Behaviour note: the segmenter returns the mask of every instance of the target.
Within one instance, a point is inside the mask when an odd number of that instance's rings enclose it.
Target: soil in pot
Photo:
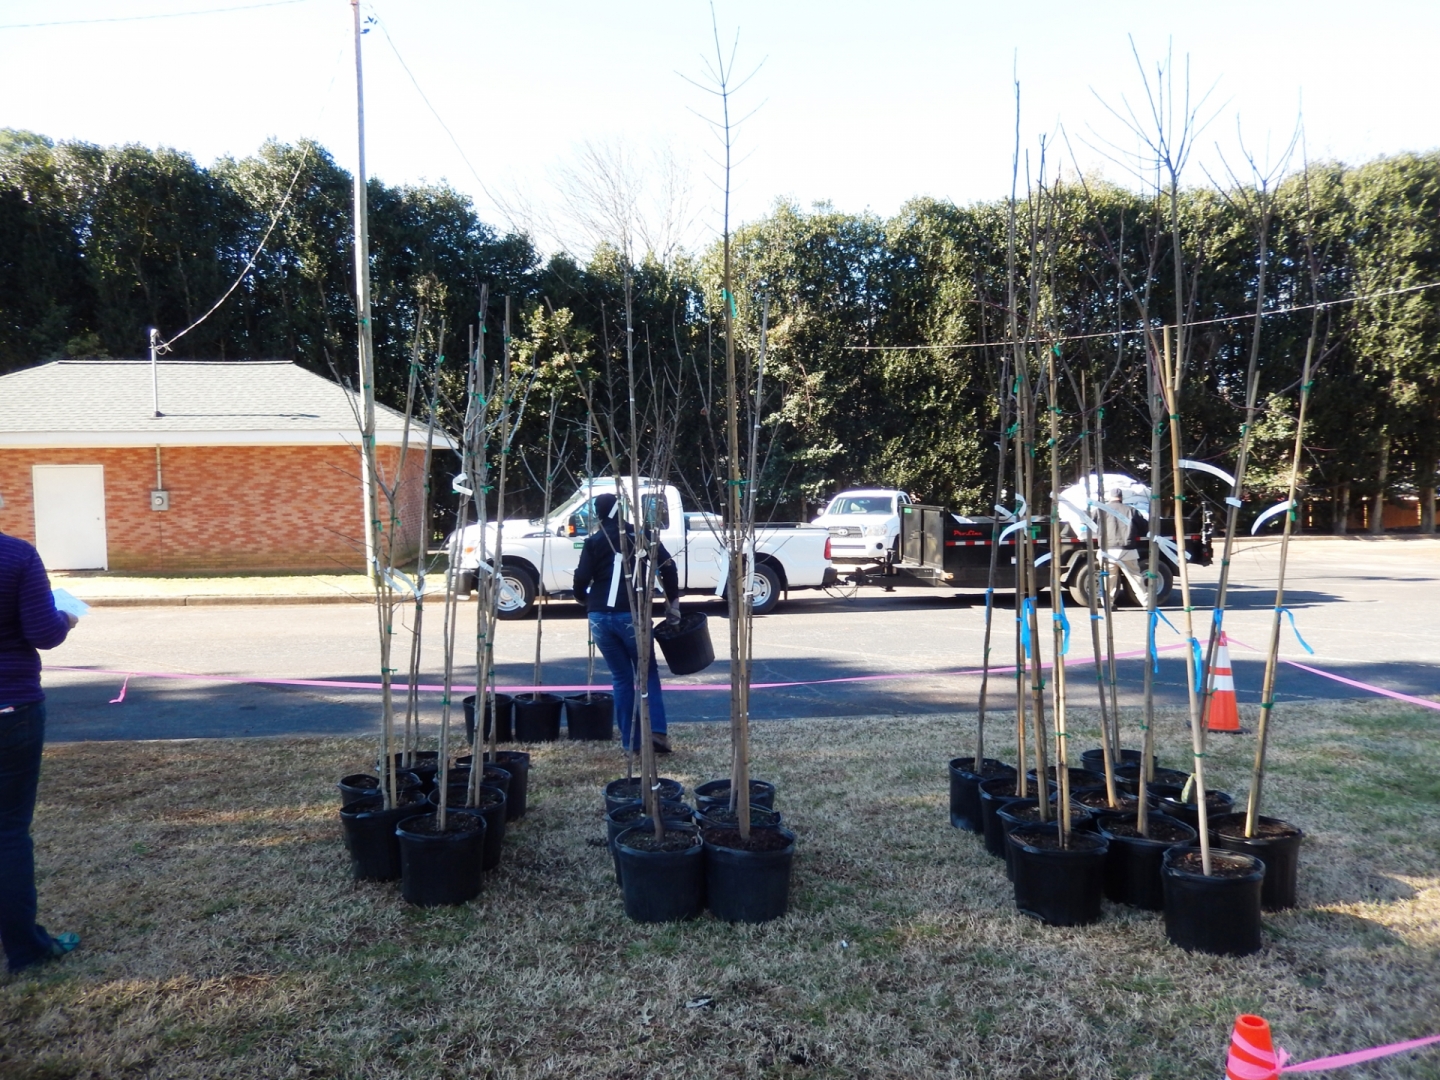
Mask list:
[[[362,799],[380,794],[380,776],[362,773],[345,776],[336,784],[341,796],[341,807],[346,807]],[[398,790],[404,792],[422,788],[421,780],[412,772],[399,772],[396,778]]]
[[[541,693],[515,696],[513,703],[513,729],[515,740],[524,743],[546,742],[559,740],[561,719],[564,703],[562,698],[554,694]]]
[[[1071,766],[1068,770],[1070,788],[1074,790],[1093,786],[1095,778],[1093,774],[1084,769]],[[1055,790],[1058,783],[1058,766],[1051,765],[1047,769],[1048,782],[1051,786],[1051,791]],[[1033,768],[1027,771],[1027,777],[1033,785],[1036,775]]]
[[[1104,776],[1104,753],[1103,748],[1094,748],[1083,751],[1081,757],[1082,767],[1087,771],[1100,776]],[[1119,760],[1114,762],[1115,767],[1132,764],[1138,767],[1143,755],[1141,750],[1135,749],[1122,749],[1119,753]]]
[[[1151,813],[1147,819],[1149,838],[1140,835],[1135,813],[1108,816],[1100,822],[1100,833],[1109,841],[1109,851],[1106,859],[1104,892],[1107,899],[1146,910],[1160,910],[1165,906],[1161,870],[1163,855],[1170,847],[1192,843],[1196,837],[1195,829],[1163,814]]]
[[[1265,865],[1261,896],[1262,909],[1269,911],[1292,909],[1297,903],[1298,858],[1304,834],[1298,827],[1282,820],[1264,816],[1258,817],[1256,836],[1245,838],[1246,813],[1240,812],[1209,817],[1213,844],[1225,850],[1253,856]]]
[[[1052,926],[1088,925],[1100,918],[1107,844],[1100,834],[1086,831],[1071,831],[1066,846],[1062,847],[1057,824],[1016,825],[1007,838],[1012,850],[1016,908]]]
[[[409,755],[398,753],[393,755],[398,769],[412,773],[419,779],[423,790],[427,792],[433,788],[438,767],[438,751],[412,751]],[[376,767],[377,774],[381,764],[377,760]],[[410,760],[408,765],[405,760],[408,755]]]
[[[742,837],[738,829],[703,829],[707,906],[716,917],[727,922],[762,923],[782,916],[786,913],[795,846],[795,834],[783,828],[752,829],[748,839]]]
[[[1250,855],[1211,850],[1212,875],[1204,876],[1199,848],[1178,845],[1167,850],[1163,857],[1164,917],[1167,939],[1184,950],[1217,955],[1244,956],[1261,949],[1261,893],[1265,867],[1259,860]]]
[[[1115,769],[1117,785],[1134,795],[1140,791],[1139,770],[1139,763],[1125,763]],[[1190,777],[1188,772],[1163,767],[1156,765],[1151,785],[1159,784],[1183,787]]]
[[[641,801],[641,777],[631,777],[614,780],[603,788],[607,812],[628,802]],[[682,801],[684,794],[684,786],[671,778],[657,778],[659,789],[658,793],[662,801]]]
[[[643,803],[636,801],[616,808],[606,814],[607,844],[614,860],[616,883],[620,883],[620,862],[614,841],[620,833],[643,824],[653,827],[653,821],[646,815]],[[662,801],[661,806],[662,820],[665,828],[680,827],[690,827],[694,825],[693,811],[685,803]]]
[[[506,694],[494,694],[497,735],[497,742],[508,742],[513,740],[512,721],[513,698]],[[463,698],[465,728],[467,740],[472,747],[475,743],[475,695],[470,695]],[[482,733],[484,738],[488,740],[490,728],[490,705],[491,695],[486,694],[486,704],[483,710]]]
[[[998,809],[1006,803],[1016,798],[1016,776],[1010,775],[982,781],[978,786],[984,844],[986,852],[1001,859],[1006,857],[1005,833],[997,816]],[[1027,786],[1031,795],[1035,794],[1035,784]]]
[[[530,770],[530,756],[528,752],[497,750],[496,764],[511,774],[511,782],[507,792],[506,813],[506,821],[512,821],[523,817],[527,810],[528,792],[528,778]],[[488,763],[489,759],[488,753],[483,756]]]
[[[1015,775],[1015,769],[995,759],[985,758],[978,773],[973,767],[974,756],[952,758],[949,763],[950,793],[950,818],[952,826],[977,834],[984,830],[979,800],[979,783],[988,779]]]
[[[396,806],[388,810],[383,809],[383,798],[377,795],[368,797],[341,809],[340,815],[346,847],[350,855],[352,876],[356,880],[386,881],[398,879],[401,874],[400,852],[395,830],[401,820],[428,811],[424,795],[417,789],[399,793]]]
[[[729,777],[706,782],[698,785],[694,792],[697,808],[702,811],[712,806],[729,805],[731,794],[731,782]],[[772,809],[775,797],[775,785],[762,780],[751,779],[749,783],[750,789],[750,804]]]
[[[571,740],[608,741],[614,739],[614,700],[612,694],[595,693],[569,696],[564,699],[568,736]]]
[[[418,906],[458,905],[475,898],[480,893],[486,824],[483,818],[472,814],[449,814],[443,832],[434,813],[403,820],[397,827],[402,867],[401,893],[405,900]]]
[[[621,866],[621,886],[625,913],[631,920],[642,922],[666,922],[695,918],[703,911],[705,902],[705,869],[701,836],[693,827],[668,829],[659,840],[651,829],[636,827],[621,833],[615,840]]]
[[[1106,790],[1103,786],[1072,791],[1071,803],[1082,805],[1097,815],[1108,813],[1134,813],[1138,808],[1138,797],[1133,794],[1117,789],[1117,807],[1110,807]]]
[[[506,793],[508,801],[513,778],[509,770],[499,766],[485,763],[481,783],[495,787]],[[457,764],[448,771],[448,782],[451,786],[470,783],[471,766]]]
[[[1163,812],[1185,823],[1193,828],[1198,828],[1198,802],[1181,802],[1178,793],[1173,796],[1167,796],[1160,798],[1158,806]],[[1206,792],[1207,817],[1211,820],[1217,817],[1229,814],[1233,807],[1233,797],[1226,792],[1210,790]]]
[[[696,822],[703,828],[730,828],[738,825],[738,811],[730,808],[726,802],[696,810]],[[780,812],[753,803],[750,809],[752,827],[758,828],[775,828],[783,824],[783,818]]]

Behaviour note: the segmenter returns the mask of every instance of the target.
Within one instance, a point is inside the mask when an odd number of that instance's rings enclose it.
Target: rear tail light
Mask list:
[[[823,556],[825,560],[830,560],[832,557],[832,547],[830,538],[827,536],[824,547]]]

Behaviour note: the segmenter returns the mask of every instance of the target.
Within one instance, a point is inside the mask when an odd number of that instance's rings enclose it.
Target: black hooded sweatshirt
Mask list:
[[[634,587],[630,584],[635,562],[635,539],[633,526],[624,524],[630,556],[616,575],[616,567],[622,562],[620,532],[621,524],[613,518],[604,518],[600,530],[586,538],[574,576],[574,591],[576,599],[584,602],[588,612],[605,612],[630,611],[627,589]],[[678,573],[672,556],[660,542],[657,546],[658,576],[668,602],[676,602],[679,597]]]

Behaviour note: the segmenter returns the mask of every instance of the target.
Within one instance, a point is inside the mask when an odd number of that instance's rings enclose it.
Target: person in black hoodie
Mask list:
[[[616,717],[624,746],[639,750],[638,722],[632,734],[635,711],[634,691],[638,652],[629,601],[636,581],[636,538],[632,525],[620,522],[618,497],[607,492],[594,498],[594,511],[601,527],[586,539],[574,576],[574,596],[586,605],[592,638],[610,668]],[[658,753],[669,753],[671,749],[658,671],[652,650],[645,694],[648,700],[653,746]],[[656,546],[658,576],[666,597],[666,621],[679,621],[678,577],[674,561],[662,543]],[[629,558],[622,556],[621,528],[627,537],[624,549]],[[641,561],[639,573],[643,579],[644,567]]]

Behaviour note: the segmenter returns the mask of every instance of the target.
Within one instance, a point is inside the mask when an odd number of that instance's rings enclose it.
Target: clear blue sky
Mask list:
[[[1027,5],[909,0],[864,4],[839,0],[717,0],[716,13],[727,44],[739,29],[741,69],[765,61],[737,107],[762,106],[742,132],[735,214],[752,219],[781,197],[889,215],[908,197],[925,194],[967,202],[1007,193],[1013,135],[1012,62],[1017,62],[1024,100],[1022,134],[1028,146],[1063,122],[1073,138],[1122,135],[1095,95],[1114,103],[1140,89],[1127,35],[1152,63],[1172,44],[1178,62],[1190,56],[1193,85],[1222,107],[1201,145],[1213,171],[1216,140],[1234,154],[1237,117],[1254,147],[1285,143],[1303,98],[1310,155],[1358,161],[1385,153],[1440,147],[1439,2],[1227,0],[1183,4],[1040,0]],[[500,4],[457,0],[376,0],[361,9],[377,16],[490,190],[544,196],[547,177],[586,139],[624,139],[644,148],[664,139],[693,162],[698,199],[713,207],[706,127],[691,111],[711,104],[676,72],[700,76],[703,56],[712,53],[709,4],[695,0],[530,0]],[[266,138],[317,137],[349,168],[355,155],[349,4],[344,0],[300,0],[294,3],[191,17],[0,30],[0,125],[102,143],[133,141],[181,148],[206,164],[219,155],[248,155]],[[365,37],[370,170],[389,183],[443,178],[473,196],[484,218],[504,220],[413,88],[381,33]],[[112,18],[230,7],[258,0],[0,0],[0,24]],[[1083,168],[1102,165],[1094,152],[1077,145]]]

